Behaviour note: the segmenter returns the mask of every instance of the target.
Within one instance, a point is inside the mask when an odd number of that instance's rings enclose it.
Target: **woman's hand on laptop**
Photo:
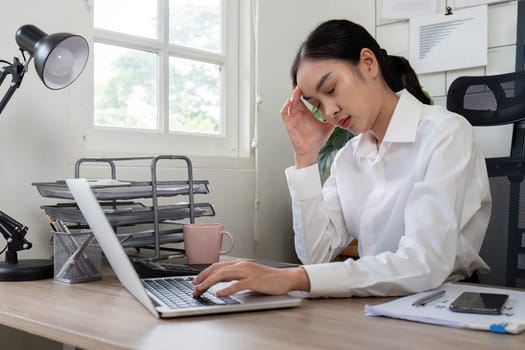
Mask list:
[[[195,286],[194,297],[199,296],[212,286],[220,282],[224,282],[235,281],[230,286],[216,291],[217,296],[227,296],[242,290],[250,290],[271,295],[282,295],[294,290],[305,291],[310,291],[310,284],[308,276],[306,272],[302,267],[286,268],[274,268],[253,263],[246,260],[235,260],[233,261],[213,264],[198,275],[192,281]]]

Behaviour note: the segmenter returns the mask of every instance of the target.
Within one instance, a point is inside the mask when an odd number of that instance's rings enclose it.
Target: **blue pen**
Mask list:
[[[423,306],[430,302],[435,300],[441,297],[445,294],[445,290],[440,290],[424,296],[418,299],[412,303],[412,306]]]

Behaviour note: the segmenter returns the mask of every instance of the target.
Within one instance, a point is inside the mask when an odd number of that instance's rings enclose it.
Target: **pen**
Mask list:
[[[441,297],[445,294],[445,290],[441,290],[437,291],[422,297],[418,299],[412,303],[412,306],[423,306],[430,302],[435,300]]]

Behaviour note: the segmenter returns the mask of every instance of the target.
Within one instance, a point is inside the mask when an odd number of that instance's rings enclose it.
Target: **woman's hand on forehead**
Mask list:
[[[292,92],[292,96],[285,102],[280,112],[294,150],[296,161],[296,166],[301,167],[311,165],[316,163],[319,151],[330,135],[334,128],[334,125],[318,120],[308,108],[301,98],[302,93],[300,89],[297,85]]]

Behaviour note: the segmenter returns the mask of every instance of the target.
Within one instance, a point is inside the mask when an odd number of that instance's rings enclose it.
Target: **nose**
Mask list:
[[[321,105],[321,110],[320,110],[326,121],[333,122],[331,123],[337,124],[339,118],[338,113],[340,112],[340,108],[335,104],[328,104],[326,105]]]

